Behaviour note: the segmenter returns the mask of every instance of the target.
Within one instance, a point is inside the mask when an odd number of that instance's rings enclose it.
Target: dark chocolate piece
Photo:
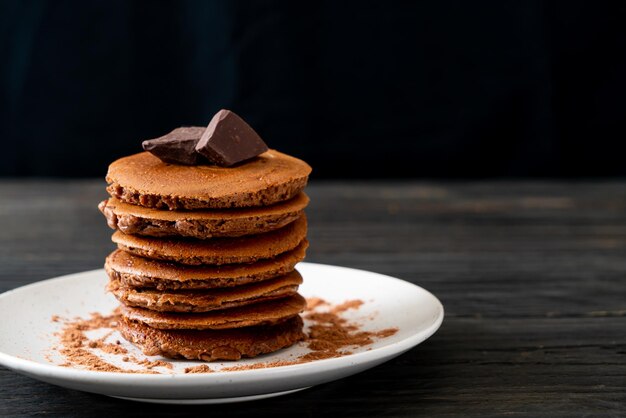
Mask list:
[[[197,153],[201,154],[214,164],[227,167],[254,157],[268,150],[267,146],[257,133],[242,119],[234,113],[228,110],[222,109],[211,120],[206,130],[196,145],[195,149]]]
[[[206,129],[203,127],[180,127],[161,137],[143,141],[142,146],[144,150],[149,152],[156,156],[163,161],[169,163],[189,165],[194,165],[199,163],[204,159],[194,151],[197,143]]]

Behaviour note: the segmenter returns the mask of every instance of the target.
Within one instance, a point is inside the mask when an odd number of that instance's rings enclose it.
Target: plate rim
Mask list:
[[[119,379],[123,379],[125,383],[141,382],[148,385],[164,383],[180,382],[198,383],[205,380],[216,381],[223,379],[233,383],[237,380],[253,380],[260,375],[272,380],[285,375],[306,375],[320,373],[333,369],[343,369],[352,367],[356,364],[367,364],[381,359],[385,361],[409,350],[429,338],[440,328],[445,316],[445,311],[442,303],[434,294],[420,286],[402,279],[379,273],[366,270],[328,264],[307,262],[300,262],[297,266],[307,266],[348,270],[354,272],[373,275],[414,287],[431,299],[435,305],[436,317],[426,328],[399,341],[377,348],[340,357],[317,360],[305,363],[247,370],[223,371],[215,371],[210,373],[168,374],[125,373],[87,370],[42,363],[33,360],[17,357],[0,351],[0,365],[14,371],[31,375],[68,379],[78,382],[91,382],[103,385],[119,385]],[[104,269],[100,268],[67,274],[38,281],[3,292],[0,296],[0,305],[3,299],[18,291],[26,291],[30,288],[39,286],[52,281],[68,280],[75,276],[100,273],[104,273]]]

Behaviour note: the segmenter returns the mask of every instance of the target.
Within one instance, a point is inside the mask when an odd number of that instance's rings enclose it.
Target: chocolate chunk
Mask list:
[[[211,120],[206,130],[196,145],[195,150],[216,165],[227,167],[254,157],[268,150],[267,146],[259,136],[246,122],[233,112],[222,109]]]
[[[149,152],[156,156],[163,161],[169,163],[188,165],[193,165],[198,164],[204,159],[194,151],[197,143],[206,129],[203,127],[180,127],[161,137],[149,140],[143,141],[142,146],[144,150]]]

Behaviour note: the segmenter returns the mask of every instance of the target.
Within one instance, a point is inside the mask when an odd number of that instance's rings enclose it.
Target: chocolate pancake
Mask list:
[[[142,289],[125,287],[117,280],[109,281],[108,290],[122,303],[129,306],[135,306],[157,311],[170,312],[205,312],[242,306],[290,296],[295,294],[302,281],[301,275],[295,270],[283,276],[257,283],[241,286],[203,290],[159,291],[152,289]]]
[[[261,260],[250,264],[232,264],[217,266],[206,265],[198,266],[183,265],[170,262],[149,259],[137,256],[121,250],[116,250],[108,256],[105,262],[105,269],[111,279],[119,281],[123,287],[152,288],[159,290],[196,289],[205,289],[236,286],[262,281],[291,272],[297,263],[304,259],[309,242],[305,239],[294,249],[270,259]]]
[[[164,329],[193,329],[197,330],[238,328],[251,326],[276,324],[296,315],[303,311],[306,306],[306,301],[302,296],[296,293],[295,295],[285,298],[258,303],[240,307],[202,313],[179,313],[159,312],[137,307],[121,305],[121,313],[127,319],[141,322],[153,328]]]
[[[110,195],[131,204],[161,209],[177,210],[182,209],[194,210],[198,209],[264,206],[287,200],[297,195],[306,185],[312,168],[303,161],[274,150],[270,150],[246,162],[230,167],[221,167],[213,165],[205,165],[189,166],[165,163],[152,154],[145,152],[118,159],[109,166],[106,180],[109,185],[107,189]]]
[[[119,249],[141,256],[150,258],[177,262],[182,264],[195,265],[207,264],[218,265],[236,263],[251,263],[258,260],[271,258],[295,248],[306,238],[307,224],[304,213],[300,218],[280,229],[262,234],[233,238],[216,238],[209,240],[183,239],[174,239],[138,236],[125,234],[120,231],[116,231],[111,238],[117,244]]]
[[[159,237],[166,236],[180,236],[204,239],[215,237],[234,237],[262,233],[281,228],[301,216],[303,209],[307,206],[309,199],[304,193],[300,193],[295,197],[287,201],[264,207],[232,209],[224,210],[172,211],[154,209],[125,203],[115,198],[106,199],[98,205],[100,211],[105,215],[108,225],[113,229],[118,229],[127,234],[134,234]]]
[[[305,338],[302,320],[298,315],[278,324],[271,325],[222,330],[206,330],[202,331],[188,330],[164,330],[152,328],[142,323],[123,318],[119,321],[118,329],[125,338],[140,347],[145,355],[159,355],[171,358],[183,358],[194,360],[214,361],[219,360],[238,360],[243,357],[253,357],[263,354],[270,353],[289,346]]]

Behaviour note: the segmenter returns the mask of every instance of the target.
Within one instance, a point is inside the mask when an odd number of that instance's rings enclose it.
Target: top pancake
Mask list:
[[[136,154],[116,160],[109,167],[106,179],[109,184],[107,191],[114,197],[128,203],[148,207],[173,210],[245,207],[269,205],[292,198],[306,186],[311,167],[303,161],[274,150],[270,150],[249,161],[232,167],[222,167],[210,165],[187,166],[165,163],[155,156],[147,152]]]

